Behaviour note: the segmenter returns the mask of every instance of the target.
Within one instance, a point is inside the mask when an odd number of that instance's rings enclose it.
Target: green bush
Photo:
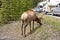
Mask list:
[[[38,2],[40,2],[41,0],[1,0],[2,1],[2,8],[0,8],[0,10],[1,12],[0,12],[0,15],[2,15],[1,19],[4,23],[7,23],[9,21],[19,20],[20,17],[23,12],[27,10],[31,9],[37,5]],[[2,11],[1,10],[2,10]]]

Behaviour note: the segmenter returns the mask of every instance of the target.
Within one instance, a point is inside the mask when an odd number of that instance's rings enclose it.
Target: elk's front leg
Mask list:
[[[29,25],[30,25],[30,34],[31,32],[31,21]]]
[[[33,25],[32,29],[34,30],[34,22],[33,20]]]
[[[23,28],[24,22],[22,21],[21,31],[21,35],[23,35]]]
[[[24,32],[23,36],[26,37],[25,32],[26,32],[26,28],[28,24],[27,22],[24,26]]]

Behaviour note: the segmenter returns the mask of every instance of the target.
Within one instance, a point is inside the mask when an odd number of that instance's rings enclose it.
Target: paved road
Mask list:
[[[48,15],[46,15],[54,18],[60,19],[60,17],[56,16]]]
[[[48,15],[47,16],[53,17],[59,19],[60,19],[60,16],[52,16],[52,13],[47,13]]]

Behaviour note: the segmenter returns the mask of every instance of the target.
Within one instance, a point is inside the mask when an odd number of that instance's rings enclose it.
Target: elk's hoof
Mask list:
[[[42,24],[43,23],[40,23],[40,27]]]
[[[23,33],[20,34],[23,35]]]
[[[26,37],[26,35],[23,36]]]

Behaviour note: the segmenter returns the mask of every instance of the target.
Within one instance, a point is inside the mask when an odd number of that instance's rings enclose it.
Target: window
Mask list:
[[[50,2],[50,0],[47,1]]]
[[[40,6],[40,8],[43,8],[43,6]]]
[[[60,3],[59,4],[60,6]]]

